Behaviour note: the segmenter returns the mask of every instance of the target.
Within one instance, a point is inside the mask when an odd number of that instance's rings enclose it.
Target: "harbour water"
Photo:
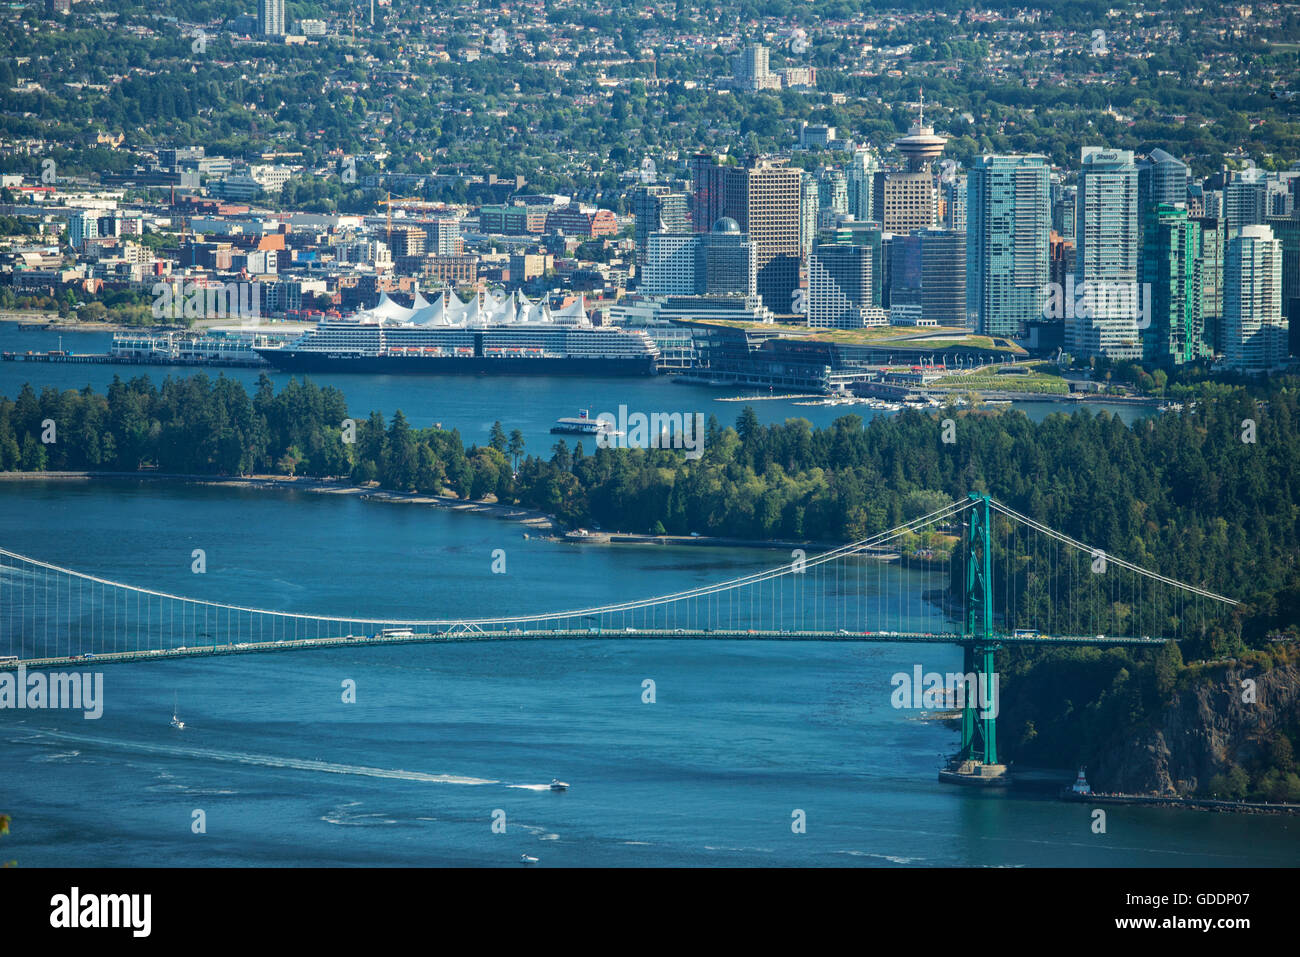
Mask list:
[[[631,412],[678,412],[716,416],[722,425],[733,425],[747,403],[726,400],[750,394],[753,390],[686,384],[669,375],[644,378],[583,379],[506,376],[390,376],[335,373],[310,375],[314,383],[337,386],[346,396],[351,414],[363,417],[375,409],[389,416],[400,408],[413,427],[441,426],[458,429],[466,443],[487,444],[493,422],[500,419],[507,432],[517,428],[523,433],[528,453],[548,456],[559,437],[548,432],[557,419],[588,409],[592,417],[606,411],[617,416],[621,404]],[[262,371],[257,369],[108,365],[31,364],[20,362],[0,362],[0,395],[14,397],[25,382],[60,389],[80,389],[88,384],[101,391],[117,376],[126,379],[145,374],[158,384],[167,376],[221,375],[240,380],[251,394]],[[107,352],[112,340],[110,333],[19,329],[16,323],[0,323],[0,350],[18,352],[61,349],[79,353]],[[751,404],[760,421],[767,425],[801,417],[822,428],[848,413],[867,420],[881,413],[863,406],[815,406],[795,404],[802,399],[764,398]],[[1073,412],[1074,404],[1039,401],[1014,404],[1036,421],[1054,412]],[[1153,412],[1152,407],[1091,403],[1086,407],[1095,412],[1103,408],[1129,422]],[[278,389],[291,375],[266,370]],[[584,440],[584,451],[592,451],[595,439]],[[579,440],[562,437],[571,447]]]
[[[946,646],[618,639],[338,649],[103,666],[105,710],[99,721],[74,712],[0,710],[0,809],[14,818],[0,855],[24,865],[517,865],[521,852],[540,858],[539,866],[800,865],[1162,866],[1293,865],[1300,858],[1300,829],[1293,818],[1131,807],[1108,807],[1106,834],[1092,833],[1091,807],[1018,793],[986,794],[939,784],[935,772],[958,740],[954,729],[890,707],[892,673],[959,668],[960,652]],[[482,516],[344,497],[147,483],[0,482],[0,546],[120,581],[235,603],[313,612],[466,613],[487,608],[538,611],[664,593],[771,564],[772,552],[704,547],[590,546],[523,538],[521,526]],[[190,555],[199,546],[207,551],[207,574],[193,574]],[[492,551],[507,553],[506,574],[492,574]],[[174,695],[187,728],[168,727]],[[922,588],[927,573],[893,570]],[[356,703],[341,700],[347,680],[355,681]],[[546,788],[556,776],[572,785],[564,794]],[[655,682],[655,702],[643,701],[645,679]],[[207,833],[194,834],[195,811],[202,811]],[[801,810],[807,832],[791,830]]]

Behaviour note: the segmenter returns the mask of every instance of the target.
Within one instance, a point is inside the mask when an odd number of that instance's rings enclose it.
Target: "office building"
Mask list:
[[[943,214],[942,221],[945,228],[965,233],[967,218],[967,199],[968,181],[965,173],[953,175],[946,179],[941,179],[941,188],[943,204]]]
[[[647,258],[639,287],[640,292],[648,296],[735,296],[752,299],[757,293],[756,247],[742,231],[734,219],[723,217],[709,234],[679,232],[651,233],[647,238]]]
[[[1209,217],[1193,217],[1192,220],[1200,230],[1199,248],[1200,254],[1200,297],[1202,317],[1202,334],[1205,350],[1208,355],[1222,354],[1223,336],[1222,326],[1223,306],[1223,261],[1226,238],[1226,231],[1222,220]]]
[[[839,217],[848,213],[848,185],[847,178],[843,171],[835,168],[822,169],[818,179],[818,228],[828,228]]]
[[[832,243],[816,245],[809,260],[807,297],[808,301],[807,321],[809,326],[819,328],[861,328],[866,325],[882,325],[880,310],[872,310],[872,250],[867,246]]]
[[[783,159],[749,157],[744,166],[729,167],[710,165],[698,156],[692,159],[693,191],[692,209],[696,231],[701,232],[698,216],[706,212],[718,211],[713,223],[725,218],[734,219],[755,247],[758,294],[766,307],[776,314],[790,315],[793,307],[793,293],[799,282],[803,186],[803,171],[787,165]]]
[[[1222,214],[1230,235],[1245,226],[1262,224],[1265,220],[1268,184],[1263,170],[1253,167],[1234,174],[1222,191]]]
[[[644,266],[648,252],[647,240],[651,233],[659,232],[680,233],[689,231],[687,220],[687,198],[685,194],[673,192],[669,187],[661,185],[643,185],[631,190],[631,210],[634,217],[634,236],[637,266]]]
[[[1185,208],[1188,198],[1188,166],[1179,159],[1161,149],[1154,149],[1146,156],[1138,159],[1135,163],[1138,173],[1138,199],[1141,209],[1162,205]]]

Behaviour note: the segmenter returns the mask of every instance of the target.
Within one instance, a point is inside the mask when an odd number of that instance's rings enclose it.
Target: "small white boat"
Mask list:
[[[174,697],[174,703],[173,714],[170,723],[170,727],[179,730],[183,730],[185,727],[185,723],[178,718],[175,694]]]
[[[553,791],[566,791],[569,787],[568,783],[560,781],[557,779],[553,779],[550,785],[550,789]]]
[[[521,854],[520,863],[527,865],[539,863],[539,858],[525,854]]]

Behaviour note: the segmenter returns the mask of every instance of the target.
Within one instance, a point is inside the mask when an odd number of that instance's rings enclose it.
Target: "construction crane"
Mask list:
[[[386,228],[385,236],[391,245],[392,225],[392,207],[394,203],[413,202],[426,202],[422,197],[400,197],[395,199],[391,196],[391,192],[386,192],[386,199],[378,201],[378,203],[387,207]]]

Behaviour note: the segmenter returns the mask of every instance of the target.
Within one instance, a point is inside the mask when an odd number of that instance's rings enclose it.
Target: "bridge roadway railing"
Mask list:
[[[15,670],[20,663],[26,668],[84,667],[116,663],[361,646],[544,640],[651,640],[790,641],[965,644],[972,639],[955,632],[877,632],[764,630],[616,629],[531,630],[511,629],[491,631],[448,630],[399,636],[378,634],[187,646],[171,649],[151,649],[0,661],[0,670]],[[1005,645],[1160,645],[1167,639],[1149,636],[1059,635],[1016,636],[999,634],[994,640]]]

